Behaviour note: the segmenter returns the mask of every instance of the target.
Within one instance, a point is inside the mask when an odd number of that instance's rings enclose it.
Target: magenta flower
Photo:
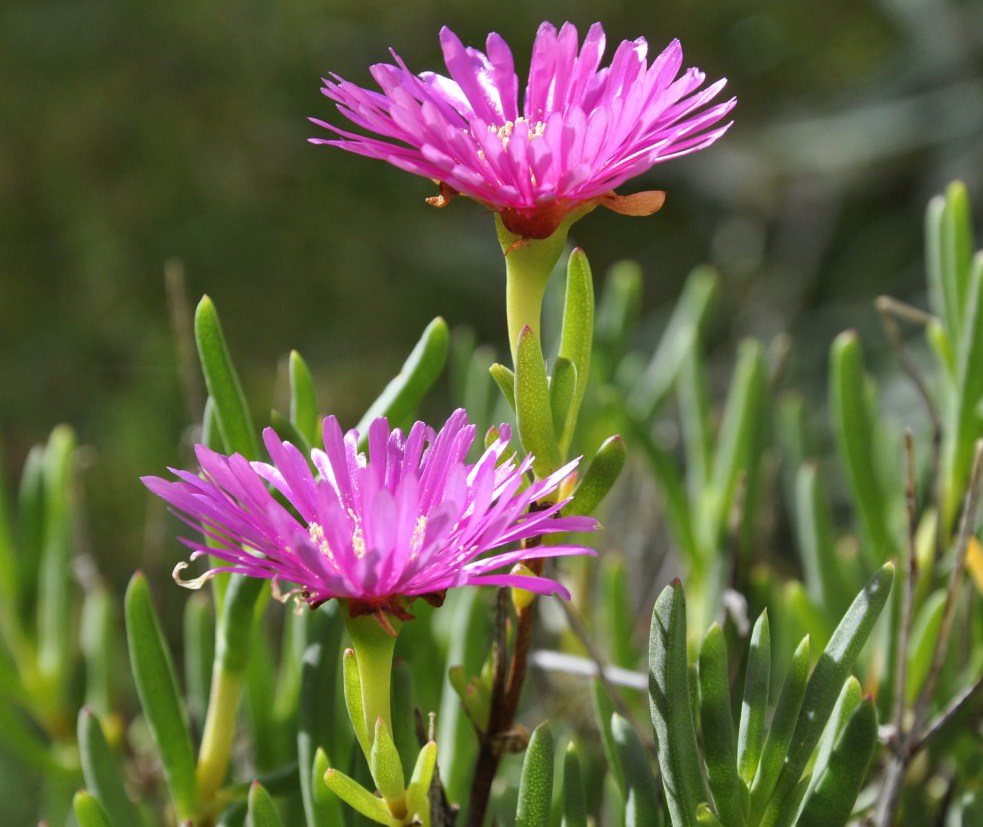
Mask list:
[[[528,512],[529,506],[555,491],[576,465],[576,460],[548,477],[522,488],[532,460],[502,459],[508,448],[509,426],[501,426],[500,437],[473,466],[464,461],[476,433],[460,408],[437,433],[417,421],[406,436],[379,417],[368,428],[368,459],[357,451],[358,431],[343,434],[334,416],[326,418],[323,427],[324,450],[313,449],[309,462],[293,444],[281,441],[272,429],[264,430],[264,441],[273,463],[250,462],[240,455],[224,456],[199,445],[196,450],[202,475],[171,468],[178,482],[145,476],[143,483],[209,539],[181,539],[193,551],[191,559],[210,553],[225,563],[184,584],[196,588],[217,572],[235,572],[273,580],[275,589],[292,583],[292,592],[314,606],[333,597],[347,600],[353,614],[388,612],[406,618],[403,598],[421,596],[438,603],[446,589],[464,585],[518,586],[536,593],[570,595],[553,579],[500,572],[520,560],[596,552],[580,545],[541,545],[483,556],[487,551],[549,533],[593,530],[597,524],[593,518],[556,516],[564,501]],[[189,564],[182,562],[175,569],[175,580]]]
[[[440,39],[450,78],[428,71],[415,76],[393,50],[394,64],[375,64],[370,70],[382,93],[362,88],[333,74],[321,90],[349,120],[372,135],[355,134],[313,118],[313,122],[337,134],[338,139],[310,139],[390,162],[394,166],[439,182],[441,194],[429,202],[442,207],[454,193],[469,196],[499,213],[507,230],[524,238],[547,238],[571,212],[599,204],[629,214],[650,214],[662,205],[664,193],[643,193],[621,198],[612,190],[662,161],[702,149],[717,140],[731,124],[718,125],[735,104],[735,98],[707,107],[727,82],[722,79],[701,90],[705,73],[692,67],[679,76],[683,50],[676,39],[648,66],[645,38],[620,43],[609,67],[598,69],[605,47],[604,29],[595,22],[578,52],[578,34],[573,24],[565,23],[559,31],[544,22],[537,33],[521,113],[512,54],[504,40],[494,32],[487,37],[487,53],[465,46],[448,27],[441,30]]]

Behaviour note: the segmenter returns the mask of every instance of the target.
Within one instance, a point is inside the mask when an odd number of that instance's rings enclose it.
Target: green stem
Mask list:
[[[257,602],[263,592],[266,580],[234,574],[228,581],[216,635],[216,650],[213,665],[210,695],[198,758],[196,773],[200,803],[207,807],[225,780],[228,769],[235,732],[239,702],[251,648],[251,639]]]
[[[393,731],[391,716],[391,682],[393,655],[398,631],[402,624],[397,618],[390,616],[388,620],[395,634],[389,633],[372,614],[349,617],[347,609],[343,612],[355,653],[358,668],[364,720],[370,743],[374,737],[377,719],[381,717],[390,733]]]
[[[513,361],[515,365],[519,335],[526,324],[540,340],[540,322],[543,297],[549,277],[563,250],[571,221],[566,221],[548,238],[541,240],[531,239],[523,240],[506,229],[500,217],[496,215],[496,226],[506,265],[506,304],[509,339]]]
[[[210,802],[226,778],[235,731],[239,699],[244,678],[244,672],[232,672],[218,664],[213,673],[208,707],[198,759],[196,774],[200,800],[204,802]]]

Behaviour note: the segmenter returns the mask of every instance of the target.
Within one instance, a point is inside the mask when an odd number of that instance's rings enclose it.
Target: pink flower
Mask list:
[[[371,135],[351,133],[319,120],[312,121],[338,135],[338,139],[310,139],[378,159],[440,183],[441,194],[429,202],[442,207],[453,194],[467,195],[499,213],[507,229],[525,238],[548,238],[571,212],[599,204],[629,214],[648,214],[661,207],[664,193],[641,193],[621,199],[612,190],[660,162],[701,149],[715,142],[731,125],[719,123],[735,104],[734,99],[708,106],[727,82],[722,79],[701,90],[705,73],[692,67],[679,76],[683,50],[676,39],[649,65],[645,39],[621,42],[609,67],[598,69],[606,45],[602,25],[594,23],[579,51],[576,27],[566,22],[559,31],[544,22],[537,33],[521,113],[512,54],[504,40],[494,32],[487,37],[487,53],[465,46],[448,27],[439,36],[450,78],[428,71],[415,76],[394,51],[395,64],[375,64],[370,71],[382,92],[371,91],[332,75],[321,90],[349,120]]]
[[[235,572],[294,585],[294,592],[314,606],[333,597],[348,600],[352,613],[388,612],[405,617],[404,597],[422,596],[439,603],[446,589],[464,585],[518,586],[537,593],[569,595],[561,584],[549,578],[506,574],[499,570],[526,559],[596,552],[578,545],[541,545],[482,556],[490,550],[549,533],[593,530],[597,524],[592,518],[557,516],[563,501],[529,511],[529,506],[555,491],[576,465],[576,461],[524,488],[532,457],[516,464],[514,457],[502,460],[508,448],[509,428],[501,425],[501,436],[473,466],[464,461],[476,433],[463,410],[455,411],[438,433],[417,421],[406,436],[379,417],[368,428],[368,457],[358,452],[358,432],[343,433],[334,417],[325,418],[323,429],[324,450],[314,449],[309,458],[267,428],[263,438],[273,464],[248,461],[240,455],[224,456],[199,445],[196,450],[202,475],[173,469],[177,482],[146,476],[142,482],[208,539],[181,539],[192,551],[191,560],[210,553],[224,563],[184,585],[197,588],[216,572]],[[188,564],[182,562],[175,569],[175,580]]]

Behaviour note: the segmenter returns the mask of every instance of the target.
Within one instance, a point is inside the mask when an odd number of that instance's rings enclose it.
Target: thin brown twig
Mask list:
[[[884,329],[896,353],[903,368],[915,386],[929,416],[932,428],[932,464],[930,479],[935,481],[934,497],[937,516],[933,560],[938,563],[945,545],[943,534],[944,528],[942,519],[943,481],[940,473],[943,426],[941,416],[932,398],[928,388],[905,343],[895,319],[900,318],[923,327],[935,321],[934,316],[890,297],[881,295],[876,299],[875,304]]]
[[[928,723],[923,730],[908,746],[908,756],[909,760],[917,754],[924,746],[932,738],[956,717],[983,689],[983,672],[981,672],[974,683],[970,686],[965,688],[950,701],[946,708]]]
[[[906,475],[905,494],[908,524],[906,551],[907,558],[905,587],[903,595],[901,622],[897,646],[897,657],[898,667],[896,673],[894,709],[897,744],[900,748],[904,740],[905,693],[907,678],[908,650],[914,607],[914,592],[918,571],[916,544],[918,521],[914,452],[914,438],[910,428],[906,428],[904,434],[905,469]]]
[[[915,705],[911,728],[906,735],[899,727],[894,753],[888,762],[880,794],[872,821],[878,827],[889,827],[893,824],[901,799],[905,774],[913,753],[912,745],[924,743],[923,720],[940,676],[958,600],[958,592],[962,581],[965,557],[973,527],[980,494],[981,473],[983,469],[983,440],[979,440],[976,445],[969,484],[966,495],[961,519],[957,549],[947,591],[945,608],[933,659],[928,676]]]
[[[953,562],[946,597],[946,602],[935,650],[930,670],[915,707],[913,730],[917,731],[924,719],[925,714],[940,677],[958,602],[958,592],[963,580],[965,568],[965,559],[973,530],[980,493],[980,483],[983,472],[983,438],[976,443],[970,479],[961,520],[955,558]]]
[[[467,827],[481,827],[490,797],[491,789],[500,761],[498,737],[511,727],[515,710],[510,708],[507,675],[510,670],[507,666],[506,641],[508,588],[500,588],[497,594],[495,634],[493,649],[493,680],[489,716],[486,730],[478,732],[479,746],[477,759],[473,777],[466,821]],[[517,639],[524,626],[531,626],[531,616],[527,620],[522,616],[528,613],[520,614],[517,632]]]

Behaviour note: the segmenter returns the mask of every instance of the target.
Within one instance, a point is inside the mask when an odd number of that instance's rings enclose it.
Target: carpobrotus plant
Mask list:
[[[593,277],[584,251],[569,254],[555,353],[545,345],[540,316],[545,286],[574,222],[599,205],[639,216],[659,209],[663,192],[617,195],[613,190],[665,160],[707,147],[722,136],[735,101],[714,102],[724,85],[683,67],[676,40],[649,64],[644,39],[621,43],[603,69],[604,31],[595,24],[581,44],[573,25],[541,26],[523,99],[506,42],[492,33],[484,53],[441,31],[448,76],[412,73],[400,60],[372,68],[379,92],[331,77],[323,91],[364,134],[323,123],[337,137],[319,140],[435,180],[438,206],[461,194],[494,211],[505,264],[511,369],[458,340],[452,393],[463,403],[435,430],[415,418],[452,351],[447,324],[436,317],[395,377],[351,430],[321,414],[310,369],[298,353],[289,355],[290,413],[275,412],[259,439],[210,298],[198,304],[194,331],[208,393],[195,469],[143,481],[182,520],[191,562],[175,556],[174,580],[197,590],[185,613],[183,690],[144,575],[134,575],[125,598],[126,633],[141,723],[125,728],[106,687],[113,622],[101,589],[88,594],[80,648],[74,644],[68,570],[73,509],[70,435],[62,430],[27,463],[14,533],[0,514],[0,628],[13,670],[0,666],[0,735],[47,775],[49,824],[65,822],[66,790],[75,787],[74,814],[81,827],[138,827],[147,824],[351,827],[367,819],[385,825],[723,825],[727,827],[915,823],[980,824],[983,557],[977,509],[983,471],[983,256],[974,256],[967,192],[958,183],[930,204],[927,226],[929,309],[918,310],[881,296],[876,307],[928,414],[928,431],[883,422],[856,332],[837,337],[830,358],[830,420],[850,508],[830,509],[801,398],[776,392],[762,344],[744,342],[720,415],[713,409],[702,328],[719,285],[712,270],[695,270],[654,354],[632,348],[642,278],[631,263],[613,269],[596,315]],[[651,536],[630,570],[594,517],[626,464],[631,447],[633,480],[648,474],[659,490],[679,578],[652,571]],[[898,320],[922,324],[938,364],[930,382],[909,355]],[[793,529],[803,579],[775,561],[782,520]],[[632,581],[658,583],[659,598],[640,607],[633,603]],[[67,726],[83,671],[88,707],[79,712],[77,738]],[[567,742],[560,789],[554,792],[555,732]],[[525,692],[531,668],[541,669],[543,691]],[[680,405],[675,427],[664,427],[670,397]],[[635,639],[642,624],[649,634],[647,659]],[[271,596],[297,611],[268,611]],[[581,712],[590,693],[596,721]]]

